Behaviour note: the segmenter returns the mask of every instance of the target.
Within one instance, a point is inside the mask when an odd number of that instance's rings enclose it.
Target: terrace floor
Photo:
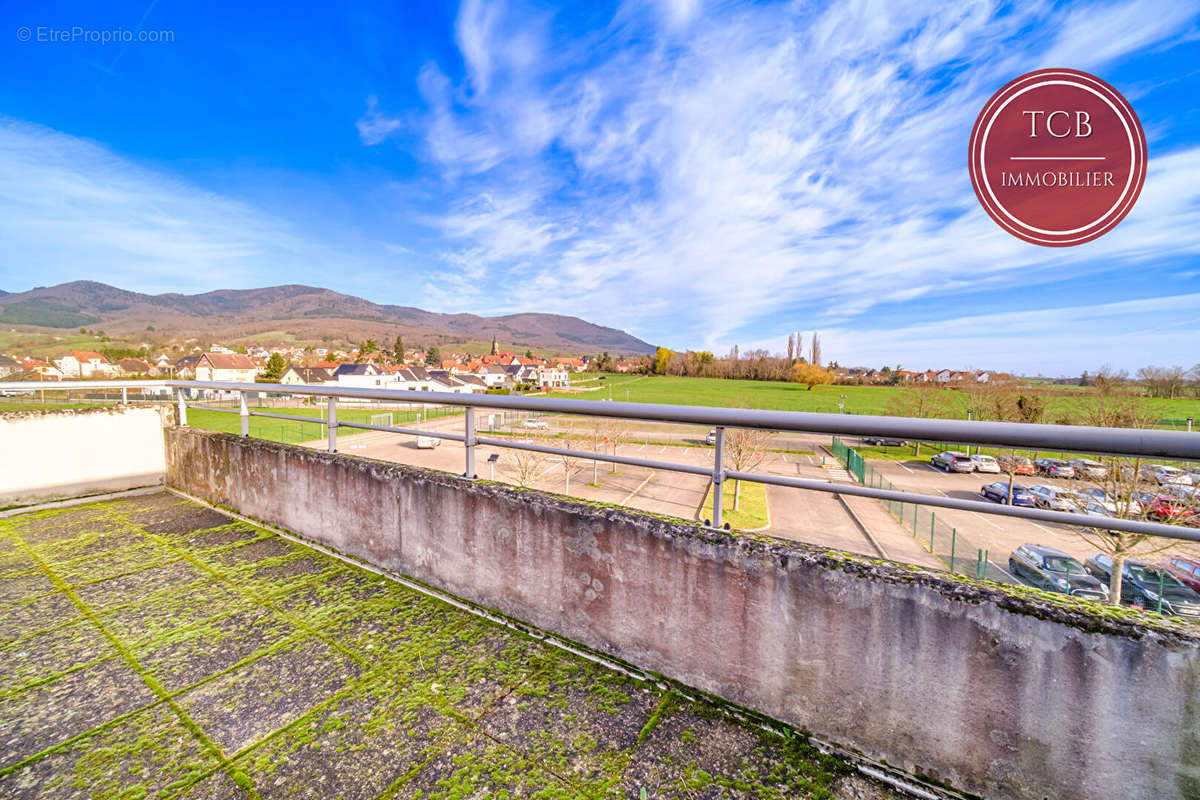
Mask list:
[[[600,797],[891,798],[896,796],[794,737],[786,739],[704,705],[604,668],[393,582],[171,495],[159,494],[0,518],[0,797],[364,798]]]

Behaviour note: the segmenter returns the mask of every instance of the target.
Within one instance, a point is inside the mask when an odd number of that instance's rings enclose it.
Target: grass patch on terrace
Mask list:
[[[325,555],[170,495],[159,494],[31,513],[0,520],[0,663],[6,664],[0,687],[0,796],[208,798],[404,798],[537,797],[545,798],[706,797],[889,800],[897,796],[852,774],[848,766],[813,749],[799,736],[783,737],[591,662]]]
[[[722,524],[727,523],[733,528],[741,530],[757,530],[765,528],[770,524],[766,488],[764,484],[741,481],[739,506],[735,511],[734,506],[736,488],[734,480],[727,480],[722,483],[723,489]],[[710,489],[700,515],[702,519],[712,520],[712,492]]]

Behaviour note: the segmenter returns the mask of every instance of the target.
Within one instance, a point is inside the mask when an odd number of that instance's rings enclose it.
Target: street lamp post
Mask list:
[[[973,410],[969,408],[967,411],[967,420],[972,422],[973,416]],[[968,442],[966,449],[967,455],[970,456],[971,454],[971,446]]]

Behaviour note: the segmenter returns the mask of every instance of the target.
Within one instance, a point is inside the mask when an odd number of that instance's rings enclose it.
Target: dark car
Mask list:
[[[867,445],[882,446],[906,446],[910,443],[906,440],[894,437],[871,436],[861,437],[862,443]]]
[[[1038,473],[1052,477],[1063,478],[1071,478],[1075,477],[1075,470],[1069,463],[1062,459],[1050,458],[1041,458],[1033,462]]]
[[[1104,602],[1108,599],[1107,587],[1088,572],[1081,562],[1053,547],[1034,544],[1024,544],[1009,556],[1009,572],[1023,583],[1038,589],[1063,593],[1086,599]]]
[[[987,499],[1004,504],[1008,504],[1009,490],[1009,483],[1001,481],[985,485],[980,489],[980,494]],[[1025,487],[1015,483],[1012,488],[1012,506],[1036,507],[1036,497]]]
[[[1159,564],[1183,583],[1195,591],[1200,592],[1200,559],[1178,556],[1174,556],[1163,560]]]
[[[1200,618],[1200,594],[1184,584],[1166,569],[1143,562],[1128,559],[1123,565],[1120,603],[1153,611],[1160,611],[1167,615]],[[1085,567],[1097,579],[1107,584],[1111,576],[1112,558],[1105,554],[1096,554],[1085,561]]]

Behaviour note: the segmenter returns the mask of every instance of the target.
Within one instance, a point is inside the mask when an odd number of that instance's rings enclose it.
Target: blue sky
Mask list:
[[[451,312],[543,311],[578,315],[674,348],[783,347],[789,331],[821,329],[825,354],[845,364],[982,367],[1059,375],[1100,367],[1200,363],[1200,5],[1142,0],[1094,4],[853,2],[732,4],[682,0],[556,6],[513,2],[319,4],[160,3],[8,3],[0,15],[0,192],[0,288],[13,291],[84,278],[151,293],[307,283],[387,302]],[[1092,70],[1128,96],[1148,133],[1151,166],[1139,205],[1113,233],[1081,247],[1047,250],[1001,232],[974,200],[965,163],[970,128],[985,99],[1018,73],[1053,66]],[[172,41],[116,43],[37,40],[74,27],[171,32]]]

